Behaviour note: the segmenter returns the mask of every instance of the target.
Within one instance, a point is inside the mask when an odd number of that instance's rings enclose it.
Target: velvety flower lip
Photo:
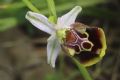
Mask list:
[[[86,51],[88,50],[79,51],[82,49],[79,49],[79,45],[81,44],[77,43],[73,43],[74,42],[76,42],[76,40],[75,36],[71,33],[68,33],[67,31],[67,38],[66,36],[67,42],[67,43],[63,45],[65,46],[63,46],[65,50],[68,50],[65,52],[69,52],[73,57],[77,58],[80,62],[81,63],[85,66],[89,66],[94,64],[101,60],[105,54],[105,51],[107,47],[106,45],[106,41],[104,32],[101,28],[95,27],[90,27],[81,23],[75,23],[71,26],[73,26],[73,29],[80,38],[88,38],[88,40],[94,45],[92,45],[88,43],[86,44],[85,42],[84,46],[85,44],[85,48],[93,47],[90,49],[92,50]],[[71,45],[69,44],[72,43],[74,44]],[[77,53],[78,54],[73,54],[73,53]],[[85,31],[85,35],[83,34]],[[79,39],[78,42],[80,42]],[[76,45],[77,44],[77,47]]]
[[[65,32],[66,30],[71,28],[71,26],[70,25],[76,22],[75,21],[75,20],[77,16],[82,9],[80,6],[75,6],[71,11],[60,17],[58,17],[57,24],[52,24],[54,23],[49,22],[48,18],[41,14],[36,13],[34,12],[28,11],[26,15],[26,19],[32,23],[32,25],[33,25],[39,29],[51,35],[48,40],[47,49],[47,60],[48,64],[50,64],[54,69],[55,65],[55,62],[57,57],[61,50],[61,45],[63,42],[63,40],[62,40],[65,36],[66,35]]]

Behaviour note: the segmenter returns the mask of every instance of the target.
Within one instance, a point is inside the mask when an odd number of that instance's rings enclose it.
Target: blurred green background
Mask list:
[[[72,64],[70,60],[63,54],[60,55],[58,60],[56,69],[52,69],[47,63],[46,56],[46,42],[49,35],[37,29],[30,24],[25,18],[25,16],[26,12],[30,10],[25,4],[22,0],[0,0],[0,80],[83,80],[78,70],[74,64]],[[120,1],[118,0],[55,0],[56,9],[57,11],[57,15],[60,16],[64,14],[73,8],[74,6],[78,5],[83,7],[82,11],[77,18],[76,21],[81,22],[87,25],[94,26],[102,27],[104,30],[106,35],[108,48],[107,49],[106,54],[103,60],[95,65],[92,66],[88,68],[89,71],[94,80],[120,80],[120,59],[119,61],[120,55]],[[30,2],[39,9],[41,13],[47,16],[49,16],[48,8],[46,0],[30,0]]]

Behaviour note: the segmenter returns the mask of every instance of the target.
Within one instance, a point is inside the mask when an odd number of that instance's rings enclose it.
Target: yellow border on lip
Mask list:
[[[102,44],[102,48],[98,50],[99,55],[98,56],[98,57],[93,58],[90,60],[84,63],[80,63],[85,67],[87,67],[95,64],[101,60],[105,54],[105,51],[107,47],[106,42],[106,40],[104,32],[102,28],[98,28],[99,34],[100,34],[100,38],[99,38]],[[75,52],[74,50],[70,49],[69,49],[66,47],[64,45],[64,50],[66,48],[67,50],[67,54],[68,52],[70,56],[74,56]],[[72,50],[72,51],[71,52],[71,50]]]
[[[106,40],[104,32],[102,28],[99,28],[100,32],[101,32],[101,36],[102,36],[100,39],[102,43],[103,47],[101,50],[100,57],[102,58],[105,54],[105,50],[107,49]]]

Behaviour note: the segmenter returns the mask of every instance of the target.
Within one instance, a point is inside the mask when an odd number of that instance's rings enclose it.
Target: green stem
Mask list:
[[[83,76],[84,80],[93,80],[84,66],[81,64],[80,63],[78,60],[72,57],[71,57],[77,66],[82,76]]]
[[[57,17],[55,6],[54,0],[46,0],[48,5],[49,12],[50,16],[50,20],[53,20],[51,21],[56,23]]]
[[[28,0],[23,0],[23,1],[27,6],[29,9],[35,12],[40,13],[39,9],[38,9]]]

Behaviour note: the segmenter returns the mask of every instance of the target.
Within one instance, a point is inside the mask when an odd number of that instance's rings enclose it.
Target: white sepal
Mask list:
[[[48,64],[50,64],[54,69],[55,65],[55,64],[57,57],[61,50],[61,47],[59,42],[58,39],[57,39],[55,34],[53,34],[53,36],[52,34],[48,40],[47,49],[47,56]]]
[[[82,8],[79,6],[75,6],[73,9],[61,17],[58,18],[58,25],[61,25],[61,28],[69,28],[71,24],[73,24],[74,23],[77,16],[78,16],[79,12],[81,12]]]
[[[34,26],[43,31],[49,34],[51,34],[55,32],[54,28],[54,24],[50,23],[46,17],[44,15],[40,14],[34,12],[28,11],[26,15],[26,19],[30,21]]]
[[[81,11],[83,9],[79,6],[75,6],[73,9],[61,17],[58,18],[58,24],[59,24],[63,25],[61,27],[65,28],[66,26],[66,28],[70,27],[70,25],[74,23],[76,18]]]

